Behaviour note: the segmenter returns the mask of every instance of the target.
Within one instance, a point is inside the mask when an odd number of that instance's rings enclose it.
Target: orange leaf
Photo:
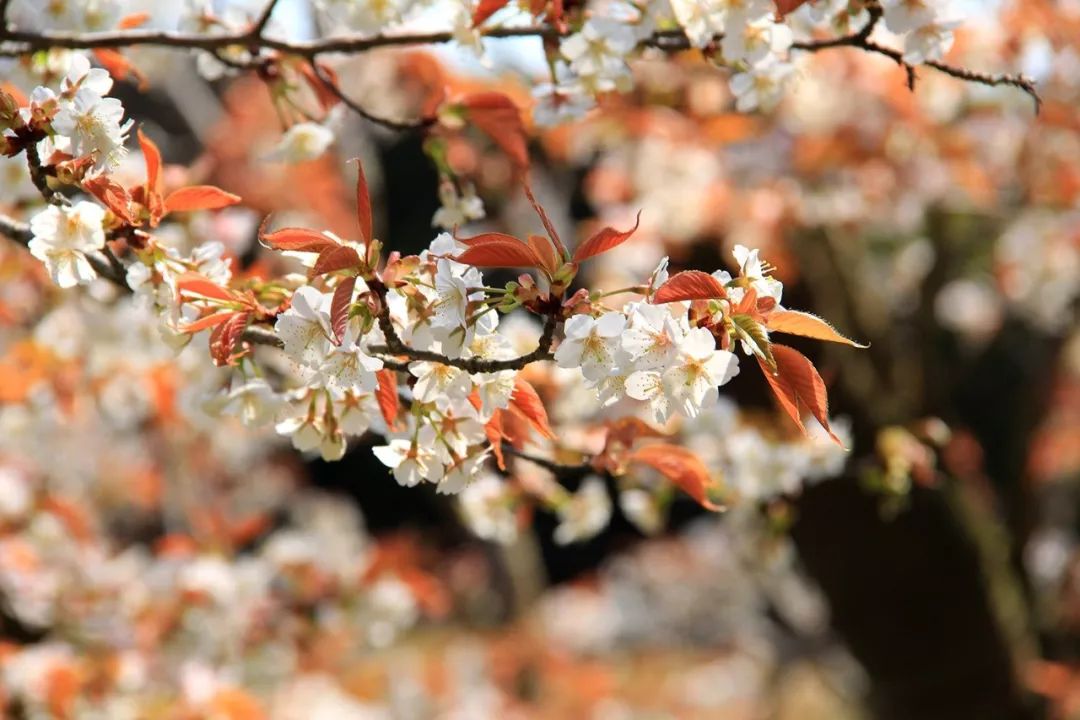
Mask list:
[[[340,246],[338,242],[318,231],[301,228],[284,228],[270,233],[260,233],[261,241],[270,248],[282,251],[307,252],[322,253]]]
[[[534,210],[539,216],[546,231],[554,244],[559,255],[567,258],[569,255],[554,226],[543,207],[538,203],[533,194],[530,186],[527,181],[524,185],[524,191]]]
[[[502,425],[502,410],[495,410],[491,418],[484,426],[485,434],[491,448],[498,467],[502,471],[506,470],[505,458],[503,452],[502,443],[505,436]]]
[[[241,689],[226,688],[217,691],[210,701],[209,716],[223,720],[265,720],[267,716],[256,698]]]
[[[865,348],[869,346],[860,344],[844,336],[837,331],[827,322],[821,318],[806,312],[787,310],[780,310],[772,313],[766,320],[766,326],[771,330],[778,332],[802,336],[821,340],[846,344],[860,348]]]
[[[331,83],[336,89],[338,80],[336,72],[326,64],[318,63],[318,71],[310,64],[304,63],[299,65],[299,70],[314,93],[322,109],[327,112],[340,104],[341,100],[331,87]]]
[[[221,287],[198,273],[190,272],[183,274],[177,278],[176,283],[177,296],[186,293],[226,301],[233,301],[237,299],[236,294],[227,288]]]
[[[474,12],[472,20],[472,27],[475,28],[481,24],[497,11],[509,4],[509,0],[480,0],[479,4]]]
[[[507,236],[507,240],[491,238],[485,242],[472,245],[459,255],[454,258],[457,262],[483,268],[494,267],[542,267],[542,261],[532,248],[518,240]]]
[[[123,81],[129,76],[135,78],[140,88],[145,89],[147,85],[147,78],[128,58],[116,50],[105,48],[97,48],[92,51],[96,59],[109,74],[113,78],[119,81]]]
[[[542,436],[549,439],[556,439],[550,427],[546,411],[540,398],[533,386],[518,375],[514,381],[514,389],[510,399],[509,410],[524,419]]]
[[[241,197],[212,186],[193,186],[179,189],[165,198],[165,213],[217,209],[232,205],[241,202]]]
[[[775,4],[777,9],[777,17],[782,20],[786,15],[794,11],[807,2],[807,0],[775,0]]]
[[[341,245],[327,250],[320,254],[310,274],[314,277],[334,271],[352,268],[357,268],[360,264],[360,256],[353,247]]]
[[[691,270],[675,274],[657,290],[653,299],[653,303],[660,304],[679,301],[701,299],[722,298],[726,297],[726,291],[719,281],[707,273],[701,271]]]
[[[640,212],[639,210],[634,227],[627,231],[619,231],[611,227],[605,227],[591,237],[579,246],[574,253],[573,260],[578,262],[603,253],[616,247],[626,241],[638,229],[640,222]]]
[[[396,372],[387,368],[377,371],[378,386],[376,392],[376,398],[383,418],[389,430],[395,430],[399,404]]]
[[[250,312],[236,312],[223,322],[217,325],[211,334],[209,340],[210,353],[215,365],[220,366],[232,365],[234,361],[234,352],[247,325],[250,318]]]
[[[330,317],[335,344],[341,344],[347,322],[356,280],[356,276],[351,276],[343,280],[334,291],[332,299]]]
[[[482,233],[472,237],[466,238],[454,237],[457,241],[469,247],[481,245],[494,242],[509,242],[520,243],[519,239],[509,234],[496,232]]]
[[[162,157],[158,147],[143,132],[141,128],[137,132],[138,140],[145,160],[147,178],[146,187],[150,193],[156,193],[160,179],[162,164]]]
[[[633,452],[629,458],[631,462],[638,462],[654,469],[677,485],[706,509],[717,511],[725,509],[721,499],[722,489],[711,475],[708,469],[697,455],[684,447],[663,443],[646,445]]]
[[[527,169],[529,162],[525,131],[519,109],[507,95],[497,92],[481,92],[466,96],[460,103],[467,112],[467,118],[482,132],[489,136],[507,155],[520,172]]]
[[[121,18],[117,25],[117,29],[124,30],[136,28],[146,23],[151,17],[149,13],[145,12],[137,12],[125,16]]]
[[[358,172],[357,187],[357,213],[361,239],[366,243],[370,243],[373,239],[373,219],[368,186],[360,159],[356,159]]]
[[[528,245],[536,254],[540,258],[542,266],[550,275],[554,275],[559,269],[561,265],[561,260],[557,254],[549,238],[537,235],[529,235],[527,239]]]
[[[191,323],[183,325],[179,331],[186,333],[195,333],[210,327],[218,326],[228,320],[234,313],[230,311],[223,311],[214,313],[203,317]]]
[[[131,212],[131,198],[125,189],[105,174],[85,178],[82,183],[82,188],[100,201],[119,218],[131,225],[138,224]]]
[[[801,417],[801,409],[805,408],[813,415],[836,443],[842,446],[841,440],[833,433],[828,420],[828,403],[827,392],[824,382],[810,360],[797,351],[787,346],[772,344],[771,349],[776,365],[776,375],[772,373],[759,357],[758,362],[781,406],[803,432],[806,432]]]

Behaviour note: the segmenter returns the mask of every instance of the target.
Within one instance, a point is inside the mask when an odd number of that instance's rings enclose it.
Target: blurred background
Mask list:
[[[154,343],[152,326],[97,287],[75,298],[54,289],[21,247],[0,246],[0,697],[11,717],[145,718],[540,718],[923,719],[1080,717],[1080,327],[1080,4],[1067,0],[973,4],[948,61],[990,72],[1020,70],[1036,79],[1044,103],[1037,117],[1026,94],[920,71],[915,93],[892,61],[850,49],[806,55],[784,100],[771,113],[735,114],[726,75],[694,54],[646,55],[632,64],[634,91],[605,99],[589,116],[550,128],[529,124],[533,185],[564,238],[582,238],[601,225],[628,227],[643,210],[635,238],[589,269],[588,287],[616,288],[636,282],[668,255],[673,270],[729,268],[734,244],[759,248],[785,285],[784,305],[820,314],[869,350],[794,342],[820,368],[851,451],[837,458],[781,427],[762,378],[745,372],[725,388],[740,416],[689,433],[685,442],[704,456],[724,452],[743,501],[719,516],[682,499],[666,506],[662,527],[620,501],[600,535],[572,545],[554,542],[558,518],[539,511],[499,533],[483,526],[485,513],[426,487],[400,488],[360,442],[337,464],[300,457],[277,437],[200,414],[199,405],[221,376]],[[255,240],[261,218],[355,236],[352,156],[361,158],[372,187],[377,235],[402,254],[422,251],[435,235],[441,180],[420,133],[391,131],[345,112],[329,153],[296,165],[267,160],[283,131],[264,82],[249,72],[198,73],[186,54],[140,47],[128,53],[148,82],[119,83],[114,93],[180,177],[218,185],[245,198],[242,206],[161,229],[179,244],[218,238],[245,270],[274,270]],[[529,108],[531,78],[544,70],[541,42],[488,40],[487,62],[448,48],[375,51],[334,62],[343,92],[384,117],[415,118],[438,86],[455,93],[493,87]],[[469,128],[444,138],[445,164],[474,185],[488,217],[468,227],[524,234],[538,230],[504,153]],[[35,192],[20,164],[0,159],[0,206],[16,215],[33,211]],[[274,20],[299,38],[330,32],[306,3],[282,1]],[[538,380],[553,419],[580,414],[572,386]],[[435,8],[414,26],[432,27],[445,11]],[[142,160],[133,149],[130,177],[141,178]],[[569,420],[569,440],[589,436]]]

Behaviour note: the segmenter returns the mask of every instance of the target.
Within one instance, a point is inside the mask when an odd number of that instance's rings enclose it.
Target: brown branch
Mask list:
[[[251,30],[251,36],[261,38],[263,33],[269,22],[278,3],[278,0],[269,0],[262,13],[256,21]]]
[[[410,121],[400,121],[387,118],[376,115],[367,110],[347,96],[338,86],[334,79],[328,75],[322,66],[313,62],[311,66],[312,70],[327,89],[347,107],[362,117],[374,123],[396,130],[404,131],[418,129],[431,126],[437,122],[437,117],[424,117]]]

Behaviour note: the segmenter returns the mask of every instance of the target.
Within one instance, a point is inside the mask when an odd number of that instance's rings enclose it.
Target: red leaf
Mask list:
[[[544,227],[555,246],[559,256],[568,257],[569,255],[556,230],[545,210],[537,201],[532,192],[530,186],[527,181],[524,185],[524,191],[534,210],[540,218]]]
[[[260,240],[270,248],[281,251],[310,252],[322,253],[340,246],[338,242],[318,231],[300,228],[284,228],[270,233],[260,233]]]
[[[162,164],[162,157],[158,147],[139,129],[137,133],[138,139],[145,160],[147,178],[146,187],[150,193],[156,193],[160,179]]]
[[[326,64],[318,63],[318,70],[310,64],[304,63],[299,65],[299,70],[310,87],[315,94],[320,106],[324,111],[328,111],[340,104],[341,99],[330,86],[337,87],[338,78],[336,72]]]
[[[117,25],[117,29],[124,30],[136,28],[146,23],[151,17],[149,13],[145,12],[130,13],[121,18]]]
[[[798,311],[783,310],[772,313],[766,320],[766,325],[770,330],[827,341],[846,344],[860,348],[865,348],[869,346],[860,344],[842,335],[826,321],[812,314]]]
[[[359,255],[353,247],[341,245],[327,250],[320,254],[310,274],[313,277],[339,270],[357,268],[361,262]]]
[[[627,231],[619,231],[611,227],[605,227],[591,237],[579,246],[574,253],[573,260],[578,262],[603,253],[616,247],[626,241],[638,229],[640,222],[640,212],[639,210],[634,227]]]
[[[758,361],[780,405],[802,431],[806,432],[801,417],[801,409],[807,409],[822,426],[836,443],[842,446],[841,440],[833,433],[828,421],[828,403],[827,392],[824,382],[810,360],[797,351],[787,346],[772,344],[771,349],[777,368],[776,375],[772,373],[759,357]]]
[[[659,304],[680,301],[700,299],[722,298],[726,297],[726,291],[717,279],[702,271],[691,270],[679,273],[673,276],[659,288],[654,295],[653,302]]]
[[[181,332],[192,334],[208,328],[217,326],[229,319],[235,313],[231,311],[223,311],[210,314],[199,319],[180,328]]]
[[[357,213],[361,239],[366,243],[370,243],[373,239],[373,219],[368,186],[360,159],[356,159],[358,172],[357,189]]]
[[[807,0],[775,0],[775,4],[777,9],[777,17],[782,20],[786,15],[794,11],[807,2]]]
[[[514,382],[514,389],[510,399],[509,410],[525,420],[542,436],[549,439],[556,439],[550,427],[547,414],[539,395],[530,383],[518,376]]]
[[[176,290],[178,298],[183,293],[198,295],[208,298],[232,302],[237,300],[236,294],[227,288],[221,287],[198,273],[189,272],[181,275],[176,281]]]
[[[389,430],[395,430],[399,405],[396,372],[389,369],[377,370],[378,386],[376,392],[376,398],[383,418]]]
[[[542,267],[542,261],[531,247],[513,238],[507,240],[492,239],[471,246],[454,258],[457,262],[483,268],[498,267]]]
[[[219,366],[231,365],[234,361],[234,355],[235,349],[250,319],[250,312],[238,312],[233,314],[226,320],[217,326],[211,334],[209,340],[210,352],[215,364]]]
[[[517,238],[508,234],[496,232],[484,233],[468,238],[454,237],[457,241],[469,247],[487,244],[493,242],[512,242],[520,244],[520,240]]]
[[[147,86],[146,76],[126,57],[117,50],[105,48],[97,48],[92,51],[96,59],[109,74],[113,78],[119,81],[123,81],[129,76],[136,78],[141,90]]]
[[[241,202],[241,197],[212,186],[192,186],[179,189],[167,196],[165,200],[166,213],[216,209],[225,207]]]
[[[498,467],[502,471],[506,470],[505,458],[502,449],[502,442],[504,438],[504,434],[502,424],[502,410],[496,410],[489,421],[484,426],[485,434],[490,445]]]
[[[98,175],[85,178],[82,182],[82,188],[103,203],[106,207],[127,224],[132,225],[138,224],[131,212],[130,202],[131,198],[125,189],[106,175]]]
[[[684,447],[663,443],[646,445],[633,452],[629,458],[631,462],[638,462],[654,469],[677,485],[706,509],[717,511],[725,509],[721,499],[722,489],[717,481],[713,479],[708,469],[697,455]]]
[[[473,14],[472,23],[473,29],[481,24],[497,11],[509,4],[509,0],[481,0]]]
[[[529,235],[527,241],[528,245],[540,259],[543,268],[547,271],[549,275],[554,275],[559,269],[561,265],[561,260],[555,250],[550,239],[546,237],[537,235]]]
[[[349,310],[352,304],[352,297],[356,282],[356,276],[350,276],[343,280],[335,290],[332,299],[330,317],[335,344],[340,345],[343,337],[348,320]]]
[[[528,168],[529,162],[525,131],[519,109],[507,95],[497,92],[481,92],[466,96],[460,103],[467,112],[467,118],[482,132],[489,136],[509,157],[520,172]]]

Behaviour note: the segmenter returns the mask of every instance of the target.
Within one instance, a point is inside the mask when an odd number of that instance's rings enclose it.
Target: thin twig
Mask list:
[[[269,22],[278,3],[278,0],[269,0],[264,10],[251,29],[251,35],[257,38],[261,38],[263,33]]]
[[[334,79],[328,76],[322,66],[313,62],[311,66],[315,74],[328,90],[335,96],[347,107],[369,121],[392,129],[404,131],[418,129],[431,126],[437,121],[437,117],[423,117],[419,119],[410,121],[399,121],[375,115],[348,97],[338,86]]]

